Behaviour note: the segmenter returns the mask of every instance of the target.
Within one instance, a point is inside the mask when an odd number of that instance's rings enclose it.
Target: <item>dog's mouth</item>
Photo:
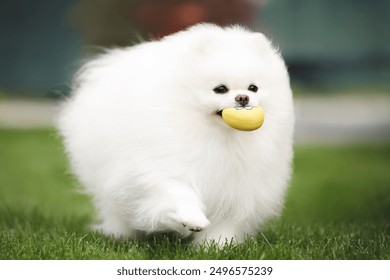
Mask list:
[[[245,106],[241,106],[239,107],[233,107],[221,109],[216,111],[215,114],[221,117],[223,121],[231,127],[237,129],[237,130],[248,131],[256,130],[262,126],[264,119],[264,111],[261,107]]]
[[[233,107],[237,110],[249,110],[253,109],[253,106],[248,106],[242,107],[244,106],[239,106],[237,107]],[[222,110],[217,110],[215,113],[215,114],[220,116],[221,118],[222,116],[222,111],[225,109],[220,109]]]

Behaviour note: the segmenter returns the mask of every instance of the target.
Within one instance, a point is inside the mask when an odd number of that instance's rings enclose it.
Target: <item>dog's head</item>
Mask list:
[[[193,105],[191,109],[196,111],[207,117],[218,126],[228,127],[222,118],[224,109],[229,108],[236,108],[240,110],[246,110],[257,107],[263,108],[267,119],[267,113],[277,110],[291,110],[291,94],[288,75],[284,62],[278,52],[263,34],[251,32],[239,26],[224,28],[208,24],[201,24],[169,37],[165,40],[174,42],[179,36],[185,40],[177,40],[181,45],[180,61],[177,62],[180,68],[179,75],[176,79],[180,84],[182,93],[185,98],[192,101]]]

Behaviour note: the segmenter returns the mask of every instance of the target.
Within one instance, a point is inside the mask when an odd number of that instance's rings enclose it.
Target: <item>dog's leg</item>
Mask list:
[[[210,224],[204,213],[204,207],[195,191],[190,187],[182,183],[172,180],[154,186],[147,195],[137,202],[137,206],[134,224],[136,228],[146,232],[165,231],[176,231],[183,235],[188,235],[193,232],[200,232]]]
[[[112,236],[117,239],[124,238],[136,238],[137,231],[131,227],[131,226],[124,217],[121,215],[119,210],[112,207],[105,205],[105,207],[99,207],[100,211],[99,215],[100,219],[100,223],[98,223],[92,226],[93,230],[98,231],[108,236]]]

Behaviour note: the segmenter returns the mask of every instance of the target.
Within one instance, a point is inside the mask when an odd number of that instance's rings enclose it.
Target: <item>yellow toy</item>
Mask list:
[[[261,127],[264,121],[264,110],[260,107],[246,107],[242,108],[226,108],[222,110],[222,117],[225,122],[230,126],[238,130],[246,131],[250,131],[255,130]]]

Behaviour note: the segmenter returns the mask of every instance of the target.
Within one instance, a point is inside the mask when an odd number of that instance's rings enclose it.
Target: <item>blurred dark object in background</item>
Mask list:
[[[65,87],[76,67],[76,61],[80,54],[80,42],[67,21],[65,14],[76,0],[42,0],[26,1],[0,0],[0,99],[3,92],[8,95],[30,95],[45,96],[53,94],[52,89],[56,91]]]
[[[122,46],[134,43],[140,40],[137,36],[146,39],[156,39],[173,33],[200,22],[209,22],[216,23],[223,26],[234,24],[250,25],[258,14],[258,9],[263,0],[113,0],[109,1],[105,0],[80,0],[75,6],[72,12],[71,19],[73,25],[79,32],[84,42],[90,45],[107,46]]]
[[[377,0],[373,1],[361,0],[295,0],[287,1],[269,0],[261,11],[261,19],[266,25],[268,34],[280,48],[286,60],[294,82],[303,84],[315,89],[326,88],[331,91],[336,87],[352,87],[356,89],[362,88],[366,90],[373,87],[381,88],[390,92],[390,0]]]
[[[158,38],[202,21],[213,22],[221,25],[238,24],[246,25],[255,31],[262,31],[279,47],[287,63],[293,84],[307,93],[332,93],[340,90],[390,93],[390,0],[364,0],[212,0],[44,0],[24,1],[0,0],[0,96],[16,94],[59,97],[68,92],[71,76],[79,66],[80,58],[87,52],[99,51],[103,47],[127,46],[151,38]]]

